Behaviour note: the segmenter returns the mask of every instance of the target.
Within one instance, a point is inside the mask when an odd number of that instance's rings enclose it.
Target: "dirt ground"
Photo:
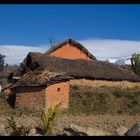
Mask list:
[[[140,114],[136,115],[120,114],[122,115],[113,115],[105,114],[101,115],[97,114],[87,115],[73,115],[67,112],[65,112],[61,114],[57,123],[52,132],[52,136],[53,134],[54,136],[58,135],[62,132],[63,128],[71,124],[76,124],[81,126],[85,126],[92,127],[104,130],[111,133],[112,135],[116,135],[115,131],[118,127],[123,126],[127,128],[131,128],[134,124],[135,123],[140,123]],[[21,125],[25,126],[29,127],[27,126],[37,127],[41,125],[41,118],[40,118],[36,115],[29,113],[30,114],[26,113],[26,115],[22,110],[22,114],[19,113],[19,111],[15,111],[14,109],[9,108],[9,107],[3,99],[0,99],[0,111],[0,125],[3,124],[7,127],[8,123],[7,119],[13,116],[15,121],[16,121],[17,126],[21,126]]]
[[[115,132],[115,131],[118,127],[123,126],[127,128],[131,128],[134,124],[135,123],[140,123],[140,114],[138,115],[133,116],[131,115],[121,115],[113,116],[108,114],[102,115],[86,115],[74,116],[69,114],[63,114],[60,119],[56,126],[53,130],[53,134],[55,135],[62,131],[65,126],[69,126],[68,125],[73,123],[81,126],[85,126],[92,127],[104,130],[111,133],[113,135],[118,135]]]
[[[135,123],[140,123],[140,114],[138,115],[133,116],[127,115],[121,115],[113,116],[108,114],[104,115],[86,115],[74,116],[70,114],[62,114],[59,120],[56,125],[53,129],[52,134],[53,135],[55,136],[60,134],[63,130],[63,128],[69,125],[70,124],[76,124],[82,126],[91,127],[103,130],[109,132],[110,132],[111,135],[117,135],[115,132],[115,131],[118,127],[123,126],[127,128],[131,128],[134,124]],[[19,117],[15,117],[15,119],[17,126],[21,126],[22,125],[26,127],[27,126],[37,127],[38,126],[41,124],[41,119],[36,116],[29,116],[23,115]],[[6,126],[8,125],[8,121],[6,120],[10,117],[8,116],[0,115],[0,124],[2,123]]]

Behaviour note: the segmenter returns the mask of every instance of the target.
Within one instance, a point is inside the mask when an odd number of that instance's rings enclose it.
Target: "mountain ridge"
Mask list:
[[[121,65],[131,65],[131,57],[124,57],[120,58],[110,58],[105,60],[105,61],[116,64]]]

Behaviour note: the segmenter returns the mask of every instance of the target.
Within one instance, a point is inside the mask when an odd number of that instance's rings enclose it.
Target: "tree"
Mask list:
[[[140,54],[138,54],[134,53],[133,55],[132,53],[131,63],[133,71],[140,76]]]
[[[4,66],[4,63],[5,59],[4,61],[5,55],[0,54],[0,71],[3,70]]]

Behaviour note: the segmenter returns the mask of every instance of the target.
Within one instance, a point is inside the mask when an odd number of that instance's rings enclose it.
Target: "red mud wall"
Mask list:
[[[47,108],[52,105],[60,105],[61,108],[68,108],[69,102],[69,91],[70,89],[69,82],[64,82],[60,83],[54,84],[46,88],[45,93],[46,91],[46,104]]]
[[[88,56],[79,49],[76,47],[67,43],[68,44],[66,44],[60,48],[51,53],[51,54],[49,55],[63,58],[78,59],[80,58],[85,59],[90,59]]]

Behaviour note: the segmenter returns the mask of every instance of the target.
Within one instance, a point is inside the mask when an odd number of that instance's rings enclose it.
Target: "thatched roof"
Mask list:
[[[20,80],[16,83],[16,86],[31,86],[47,84],[47,82],[54,81],[58,81],[72,79],[70,78],[79,79],[79,78],[92,79],[104,80],[119,81],[126,80],[136,82],[140,82],[140,77],[134,73],[130,66],[123,66],[114,64],[107,62],[101,61],[97,61],[78,59],[67,59],[50,56],[45,54],[37,53],[29,53],[22,63],[22,67],[24,68],[25,67],[30,70],[30,71],[23,75]]]
[[[31,71],[23,75],[19,81],[11,87],[24,86],[46,86],[50,85],[54,83],[62,82],[63,81],[67,81],[73,78],[69,76],[64,76],[58,73],[51,72],[46,70],[40,71],[34,70],[36,71]]]
[[[68,43],[76,47],[86,54],[90,59],[96,60],[96,57],[91,54],[83,45],[71,39],[66,39],[68,40],[64,40],[63,42],[56,44],[52,46],[51,47],[46,53],[47,54],[49,54],[56,50],[60,48],[64,45]]]

